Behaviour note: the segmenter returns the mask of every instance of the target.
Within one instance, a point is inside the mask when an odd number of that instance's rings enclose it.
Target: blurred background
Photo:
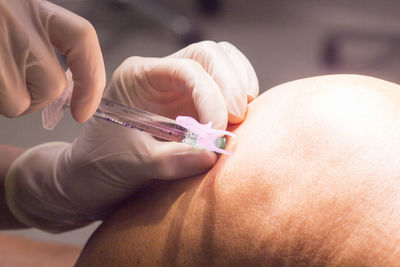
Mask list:
[[[400,84],[400,2],[395,0],[337,0],[333,1],[311,0],[281,0],[277,1],[255,0],[88,0],[53,0],[53,2],[66,8],[88,19],[96,28],[102,48],[107,72],[107,77],[109,81],[113,71],[127,56],[140,56],[163,57],[193,42],[201,40],[228,41],[238,47],[248,58],[253,65],[258,76],[261,92],[276,85],[293,80],[312,76],[339,73],[353,73],[369,75]],[[81,132],[82,126],[72,120],[68,113],[54,131],[43,130],[41,126],[41,114],[38,113],[15,119],[0,118],[0,139],[1,143],[27,147],[50,141],[71,141]],[[35,230],[6,231],[11,234],[26,236],[36,239],[83,245],[99,223],[95,223],[87,227],[63,234],[51,235]]]

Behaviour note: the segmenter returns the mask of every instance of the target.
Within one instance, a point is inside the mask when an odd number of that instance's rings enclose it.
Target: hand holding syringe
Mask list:
[[[73,142],[50,142],[30,148],[14,161],[9,172],[17,175],[8,175],[6,188],[8,205],[20,221],[29,226],[57,232],[72,229],[103,218],[116,208],[120,203],[133,195],[154,180],[173,180],[197,176],[209,170],[217,161],[216,154],[208,150],[226,153],[216,141],[227,132],[210,129],[210,125],[202,125],[187,117],[178,117],[176,121],[151,114],[148,121],[144,120],[143,112],[137,117],[132,116],[137,113],[134,109],[111,102],[110,108],[103,102],[98,107],[97,115],[103,119],[91,118]],[[244,120],[249,103],[257,97],[259,88],[255,72],[247,58],[234,46],[225,42],[216,43],[211,40],[190,45],[164,58],[129,57],[114,71],[109,85],[104,94],[105,98],[133,106],[169,115],[185,114],[198,115],[202,122],[213,121],[218,128],[224,129],[228,123],[237,124]],[[67,105],[72,86],[63,97],[46,108],[43,114],[44,124],[48,128],[56,125]],[[74,77],[78,81],[71,108],[74,118],[79,117],[79,121],[87,120],[87,116],[76,116],[87,109],[75,105],[79,102],[79,90],[85,89],[90,91],[91,84],[79,82],[81,77]],[[208,149],[198,149],[175,142],[162,142],[149,134],[145,134],[128,126],[147,131],[161,138],[181,142],[188,139],[192,144]],[[89,79],[97,79],[96,73],[76,71],[76,75],[81,76],[90,75]],[[103,67],[102,61],[91,60],[86,63]],[[107,116],[110,121],[124,126],[115,126],[107,122]],[[79,55],[85,55],[89,51],[85,50]]]
[[[223,154],[231,154],[231,152],[224,150],[226,142],[224,135],[235,137],[232,133],[211,128],[211,122],[206,125],[201,124],[191,117],[182,116],[178,116],[175,121],[171,119],[142,110],[129,106],[114,102],[110,100],[103,98],[94,116],[119,125],[148,133],[155,137],[170,141],[185,143],[191,145],[200,147]],[[73,87],[71,74],[69,70],[66,72],[67,78],[67,88],[60,98],[46,106],[42,113],[43,128],[50,130],[54,128],[62,117],[64,109],[68,108]]]

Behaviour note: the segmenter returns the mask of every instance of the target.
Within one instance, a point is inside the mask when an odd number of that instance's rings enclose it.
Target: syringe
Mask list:
[[[151,134],[152,136],[160,138],[164,140],[178,142],[201,147],[220,153],[227,154],[232,154],[228,151],[225,151],[226,139],[224,135],[235,137],[232,133],[211,128],[211,123],[207,124],[201,124],[191,117],[179,116],[174,120],[149,112],[119,103],[103,98],[99,106],[94,115],[96,117],[126,127],[134,129]],[[43,127],[47,129],[53,129],[56,125],[63,115],[64,109],[69,107],[69,104],[73,86],[71,73],[67,70],[67,88],[60,98],[46,106],[42,113]]]
[[[191,145],[195,145],[199,134],[194,133],[178,124],[174,120],[139,109],[114,102],[110,100],[103,98],[99,106],[94,115],[96,117],[118,124],[122,126],[134,129],[148,133],[155,137],[160,138],[164,140],[178,142],[186,143]]]

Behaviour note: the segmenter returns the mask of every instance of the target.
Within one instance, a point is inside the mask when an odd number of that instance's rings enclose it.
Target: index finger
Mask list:
[[[67,59],[67,63],[72,73],[74,85],[71,101],[71,112],[73,117],[79,122],[83,122],[90,118],[94,113],[100,102],[105,85],[105,71],[103,59],[96,32],[91,24],[83,18],[61,7],[46,1],[42,1],[40,5],[40,14],[42,22],[47,28],[51,43],[65,55]]]

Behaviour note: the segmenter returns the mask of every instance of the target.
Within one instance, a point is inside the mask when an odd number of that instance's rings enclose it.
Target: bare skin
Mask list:
[[[80,257],[76,266],[306,266],[396,266],[400,261],[400,177],[400,86],[370,77],[350,75],[336,75],[305,79],[281,85],[269,90],[251,103],[245,120],[241,125],[230,128],[238,137],[229,140],[227,149],[235,152],[230,156],[221,156],[215,166],[204,175],[174,182],[157,183],[127,202],[106,220],[90,239]]]

